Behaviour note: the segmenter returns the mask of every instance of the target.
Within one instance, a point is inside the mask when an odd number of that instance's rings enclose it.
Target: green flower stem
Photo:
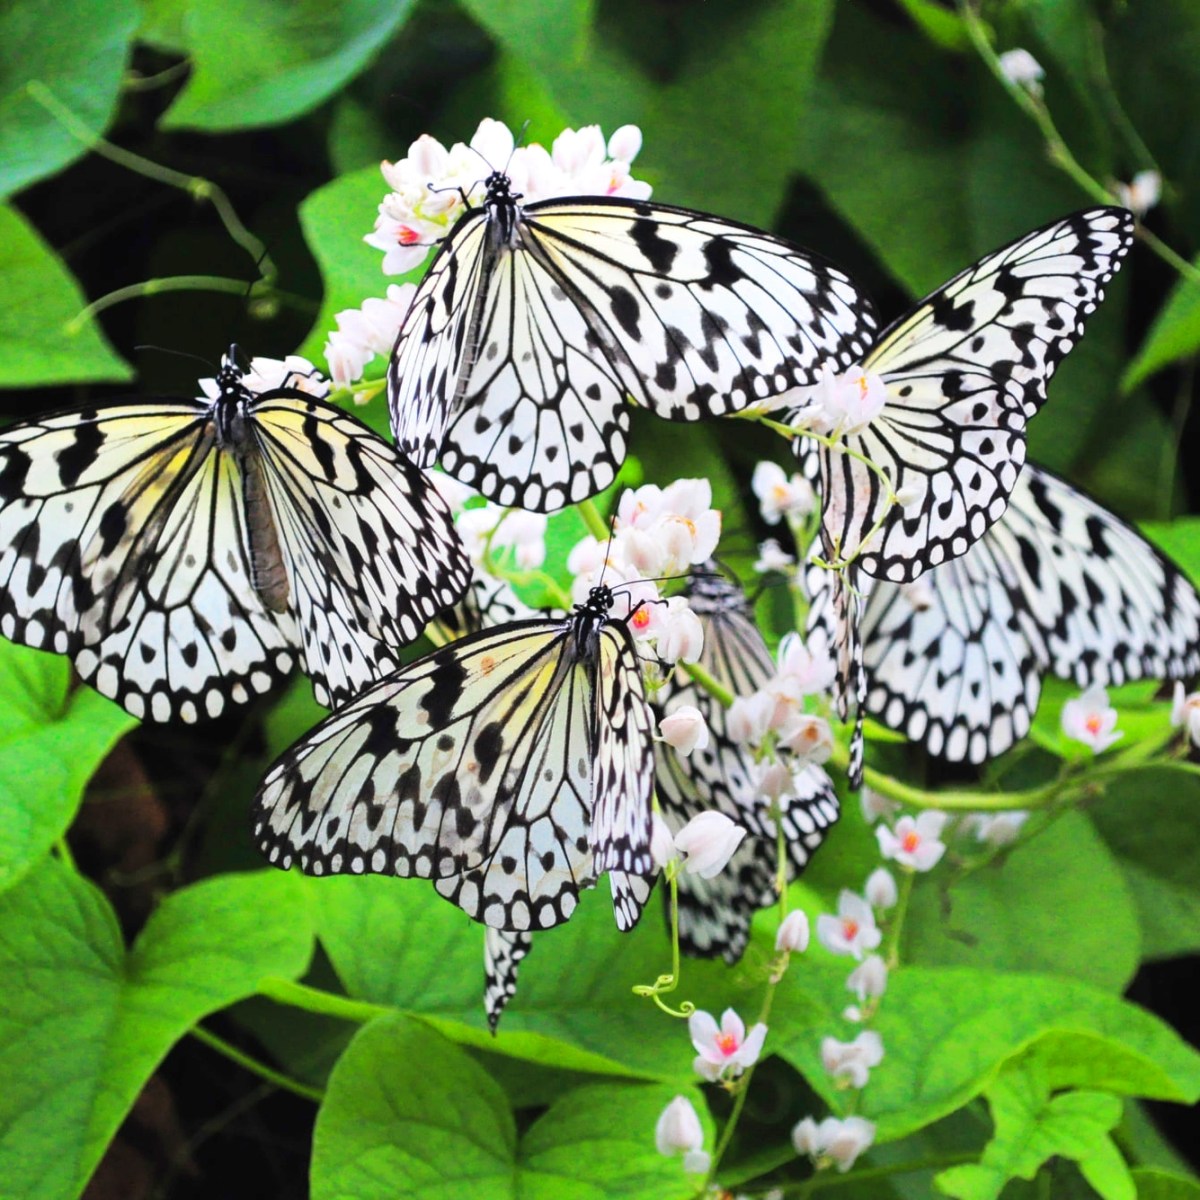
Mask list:
[[[591,498],[579,503],[576,507],[590,534],[600,542],[607,542],[610,536],[610,529],[603,519],[595,503]]]
[[[244,226],[225,193],[212,181],[172,170],[113,144],[91,130],[42,83],[35,80],[26,85],[28,94],[54,117],[73,136],[94,152],[135,173],[186,192],[194,198],[211,204],[232,240],[246,251],[256,264],[262,283],[271,290],[277,278],[277,269],[267,252],[266,246]]]
[[[325,1099],[323,1091],[305,1084],[279,1072],[244,1052],[198,1024],[189,1031],[194,1038],[268,1083],[319,1104]]]
[[[886,947],[885,960],[889,973],[899,967],[899,951],[902,932],[916,875],[914,869],[903,869],[895,911],[889,922],[890,927]]]
[[[133,93],[151,91],[185,78],[192,68],[191,62],[183,60],[152,75],[142,75],[132,69],[126,72],[120,84],[123,91]]]
[[[103,311],[125,301],[175,291],[211,291],[239,295],[246,294],[248,282],[229,278],[199,275],[184,275],[171,277],[155,278],[114,290],[92,301],[65,325],[66,332],[72,335],[78,335],[93,317]]]
[[[712,696],[725,708],[729,708],[735,699],[734,694],[697,663],[682,662],[678,664],[701,688]]]
[[[259,983],[258,994],[282,1004],[315,1013],[363,1024],[394,1011],[391,1007],[357,1000],[282,978],[266,978]]]
[[[352,386],[332,389],[329,398],[331,402],[345,406],[350,405],[358,406],[366,403],[373,399],[386,388],[386,377],[381,379],[363,380]]]
[[[665,874],[669,890],[670,923],[672,950],[672,967],[669,974],[660,975],[653,985],[635,985],[631,990],[637,996],[652,999],[658,1008],[671,1017],[686,1019],[695,1012],[695,1004],[689,1001],[682,1001],[678,1009],[673,1009],[661,999],[662,995],[675,991],[679,986],[681,975],[681,966],[679,940],[677,864],[669,864]]]
[[[1025,87],[1008,79],[990,42],[988,32],[978,13],[975,0],[957,0],[958,9],[972,43],[993,75],[1017,105],[1037,126],[1043,137],[1050,162],[1068,175],[1084,192],[1099,203],[1109,205],[1114,203],[1114,197],[1108,188],[1088,172],[1073,155],[1055,125],[1047,107],[1041,98]],[[1185,279],[1193,283],[1200,282],[1200,270],[1183,258],[1142,225],[1140,220],[1137,224],[1137,235],[1149,249],[1165,261]]]

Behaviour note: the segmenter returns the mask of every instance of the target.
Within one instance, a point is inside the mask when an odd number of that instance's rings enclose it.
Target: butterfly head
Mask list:
[[[238,362],[239,348],[232,344],[224,356],[215,380],[220,392],[214,405],[219,445],[230,446],[239,442],[241,425],[246,402],[251,397],[243,381],[245,373]]]
[[[497,247],[514,247],[516,243],[516,230],[520,214],[521,193],[512,191],[512,179],[503,171],[493,170],[484,181],[486,192],[483,206],[487,215],[493,243]]]

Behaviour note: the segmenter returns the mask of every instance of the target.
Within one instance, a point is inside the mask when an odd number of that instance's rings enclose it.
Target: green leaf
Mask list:
[[[1135,1200],[1133,1180],[1108,1133],[1120,1121],[1122,1106],[1118,1097],[1095,1091],[1068,1091],[1053,1096],[1036,1056],[1007,1068],[986,1091],[996,1131],[978,1163],[950,1168],[936,1177],[937,1189],[960,1200],[996,1200],[1010,1178],[1033,1179],[1042,1165],[1055,1156],[1077,1161],[1086,1179],[1105,1200]]]
[[[1132,1173],[1138,1200],[1200,1200],[1200,1183],[1196,1179],[1155,1168],[1137,1168]]]
[[[690,1196],[695,1190],[676,1161],[656,1153],[653,1125],[673,1093],[660,1087],[606,1085],[580,1088],[559,1099],[520,1138],[504,1093],[476,1061],[423,1025],[399,1016],[378,1019],[361,1030],[334,1069],[315,1129],[312,1180],[313,1200],[390,1200],[471,1195],[528,1200],[558,1200],[568,1179],[572,1197],[666,1200]]]
[[[936,875],[917,880],[905,929],[904,959],[928,966],[951,965],[1045,972],[1072,976],[1113,992],[1123,991],[1138,967],[1139,929],[1136,908],[1116,862],[1085,816],[1069,812],[1033,838],[954,883],[949,892],[943,892]]]
[[[118,102],[129,44],[139,22],[139,6],[131,0],[8,0],[0,9],[0,197],[7,196],[57,171],[85,153],[89,145],[35,98],[37,87],[44,89],[91,135],[99,135],[107,128]]]
[[[82,381],[124,381],[133,378],[130,368],[116,355],[93,320],[86,320],[76,328],[72,323],[86,304],[82,293],[60,259],[16,210],[0,205],[0,288],[6,300],[0,316],[0,388]]]
[[[0,1174],[5,1190],[26,1200],[67,1200],[78,1195],[133,1102],[170,1047],[199,1019],[253,993],[265,976],[295,977],[304,969],[311,952],[311,929],[305,917],[304,895],[295,880],[277,872],[217,877],[175,893],[164,900],[126,955],[116,916],[94,885],[48,859],[0,899],[0,971],[6,982],[0,1017]]]
[[[1127,394],[1148,378],[1174,361],[1194,355],[1200,348],[1200,283],[1185,279],[1176,284],[1147,333],[1139,350],[1121,376],[1121,388]],[[1200,267],[1200,257],[1193,265]]]
[[[118,706],[87,687],[71,688],[71,667],[65,658],[0,641],[0,892],[16,883],[33,864],[40,861],[71,823],[89,779],[119,738],[138,723]]]
[[[196,71],[163,120],[166,127],[223,130],[250,128],[282,123],[310,111],[346,85],[371,62],[411,13],[413,0],[353,0],[333,5],[314,0],[210,0],[189,6],[185,19],[186,34]]]
[[[1200,952],[1200,881],[1192,856],[1179,850],[1193,843],[1200,800],[1200,778],[1167,769],[1150,769],[1114,779],[1089,809],[1091,819],[1117,859],[1140,916],[1144,956],[1162,958]]]
[[[986,1088],[1006,1061],[1045,1040],[1047,1061],[1058,1064],[1055,1079],[1072,1078],[1095,1090],[1191,1103],[1200,1095],[1200,1056],[1160,1020],[1135,1006],[1076,981],[1041,975],[1007,974],[962,968],[907,966],[891,975],[886,998],[874,1021],[886,1051],[882,1064],[873,1070],[857,1111],[876,1122],[879,1143],[900,1138],[961,1108]],[[814,959],[786,975],[774,1008],[777,1013],[800,1000],[811,1015],[807,1030],[798,1019],[787,1029],[773,1027],[767,1046],[798,1068],[837,1114],[844,1111],[846,1093],[835,1091],[820,1061],[820,1040],[829,1033],[848,1041],[858,1027],[844,1027],[838,1016],[848,1002],[845,960],[827,966]]]
[[[607,134],[629,121],[645,129],[647,144],[634,174],[663,181],[660,198],[768,226],[782,203],[792,170],[794,140],[805,123],[807,98],[833,7],[829,0],[764,0],[735,8],[707,5],[690,8],[685,16],[637,8],[594,31],[589,46],[581,33],[590,6],[582,0],[544,0],[526,5],[513,0],[466,0],[466,8],[512,57],[523,61],[544,86],[549,99],[575,126],[599,122]],[[636,59],[653,46],[668,52],[649,72]],[[534,128],[534,140],[551,139],[559,130]],[[713,104],[713,96],[738,96],[738,104]],[[746,114],[753,114],[753,137],[747,137]],[[519,124],[527,113],[506,114]],[[466,138],[469,131],[456,131],[451,139]]]
[[[586,893],[569,923],[535,936],[533,950],[521,966],[518,992],[505,1011],[497,1037],[487,1033],[483,1010],[483,932],[424,882],[373,877],[308,880],[321,941],[348,995],[418,1015],[456,1041],[550,1066],[599,1074],[641,1076],[685,1083],[694,1078],[686,1026],[667,1020],[649,1000],[633,996],[632,986],[652,982],[671,965],[657,896],[639,926],[629,935],[615,930],[607,886]],[[681,989],[668,999],[690,1001],[717,1013],[730,1004],[749,1015],[759,1003],[767,954],[759,949],[735,972],[718,963],[685,961]],[[784,1027],[812,1019],[812,1006],[800,999],[779,1015]]]

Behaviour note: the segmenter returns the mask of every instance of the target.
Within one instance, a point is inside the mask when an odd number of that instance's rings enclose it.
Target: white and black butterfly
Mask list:
[[[324,704],[339,704],[397,663],[391,651],[415,640],[433,614],[462,595],[471,570],[446,506],[421,472],[362,423],[304,389],[314,381],[293,373],[280,388],[250,391],[231,349],[218,374],[216,398],[135,402],[67,411],[10,427],[0,435],[0,633],[13,641],[70,655],[81,677],[139,718],[159,721],[210,718],[267,690],[300,663]]]
[[[1132,242],[1134,217],[1124,209],[1108,207],[1073,214],[1027,235],[969,267],[884,331],[861,364],[883,379],[888,398],[880,414],[860,432],[846,435],[837,448],[820,447],[820,474],[823,494],[822,543],[827,560],[853,558],[865,574],[894,582],[911,582],[925,571],[962,554],[1003,514],[1025,458],[1025,425],[1045,401],[1047,380],[1077,340]],[[861,454],[885,471],[894,490],[911,489],[919,498],[884,515],[886,496],[877,475],[840,446]],[[882,515],[882,527],[870,534]]]
[[[464,637],[388,676],[316,727],[273,766],[255,800],[254,836],[272,863],[316,875],[381,873],[433,879],[436,889],[475,919],[498,930],[523,931],[553,927],[569,918],[581,892],[605,870],[648,873],[653,779],[652,717],[643,692],[641,664],[626,619],[612,617],[613,592],[601,585],[567,617],[517,621]]]
[[[489,1027],[494,1034],[506,1006],[516,992],[519,965],[532,949],[532,934],[528,932],[513,932],[489,928],[485,931],[484,952],[485,984],[484,993],[484,1007]]]
[[[978,764],[1005,751],[1028,732],[1040,695],[1042,678],[1049,673],[1085,686],[1110,686],[1144,678],[1184,678],[1200,671],[1200,596],[1178,567],[1124,521],[1052,473],[1029,464],[1017,481],[1007,513],[963,556],[936,568],[911,585],[877,581],[866,600],[860,631],[867,684],[864,710],[942,758]],[[811,600],[809,635],[835,638],[831,573],[815,566],[808,571]]]
[[[862,358],[877,322],[869,305],[841,270],[766,233],[707,214],[618,197],[558,198],[522,205],[507,175],[497,170],[486,178],[486,200],[462,216],[443,243],[420,287],[399,334],[388,372],[389,407],[397,445],[422,466],[439,459],[448,472],[501,504],[548,512],[591,496],[611,484],[626,454],[630,401],[672,421],[722,416],[816,380],[824,364],[844,366]]]
[[[694,705],[703,713],[711,733],[708,747],[683,758],[661,743],[656,745],[657,793],[662,815],[674,832],[701,811],[718,810],[749,831],[726,868],[711,880],[684,872],[678,876],[680,948],[687,954],[736,962],[744,952],[754,912],[776,903],[777,838],[766,800],[757,794],[753,751],[729,737],[724,707],[682,672],[676,672],[653,700],[661,718],[682,705]],[[712,677],[735,694],[748,695],[767,685],[777,670],[741,588],[718,574],[713,564],[694,574],[688,585],[689,602],[704,626],[704,646],[699,663]],[[830,778],[821,767],[809,765],[798,774],[799,792],[787,802],[782,814],[790,880],[801,873],[839,815],[839,805]]]

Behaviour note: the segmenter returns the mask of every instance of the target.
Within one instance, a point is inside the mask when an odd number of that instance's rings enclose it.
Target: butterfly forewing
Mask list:
[[[1102,208],[1075,214],[1037,231],[988,256],[925,299],[917,309],[885,331],[863,365],[883,378],[889,394],[884,410],[861,433],[846,436],[845,444],[883,469],[895,490],[914,488],[919,498],[905,508],[888,511],[878,532],[870,534],[884,510],[885,496],[878,477],[862,462],[836,449],[822,449],[823,535],[826,554],[847,557],[862,549],[856,561],[869,576],[908,583],[930,568],[962,554],[1002,515],[1025,458],[1025,424],[1045,400],[1047,383],[1064,355],[1071,349],[1132,242],[1133,218],[1124,209]]]
[[[389,399],[396,438],[428,462],[438,445],[446,469],[499,502],[547,512],[591,495],[612,481],[626,452],[627,399],[671,420],[696,420],[730,413],[817,379],[824,365],[844,366],[862,358],[876,322],[869,305],[841,271],[760,231],[699,213],[614,197],[554,199],[518,207],[505,188],[503,198],[461,219],[441,248],[401,331],[389,373]],[[512,241],[484,232],[511,220]]]
[[[530,619],[472,634],[398,671],[325,721],[283,758],[269,774],[257,799],[255,837],[273,862],[315,874],[372,872],[432,878],[438,891],[487,926],[513,931],[548,928],[569,918],[581,891],[611,864],[649,870],[649,808],[653,776],[641,765],[650,758],[650,719],[641,688],[640,665],[624,624],[607,619],[610,594],[561,619]]]
[[[211,716],[268,688],[292,670],[298,635],[293,619],[264,611],[250,580],[240,482],[229,461],[216,454],[206,405],[195,402],[155,402],[60,414],[6,431],[0,439],[0,632],[13,640],[72,655],[81,676],[137,716],[158,720]]]

